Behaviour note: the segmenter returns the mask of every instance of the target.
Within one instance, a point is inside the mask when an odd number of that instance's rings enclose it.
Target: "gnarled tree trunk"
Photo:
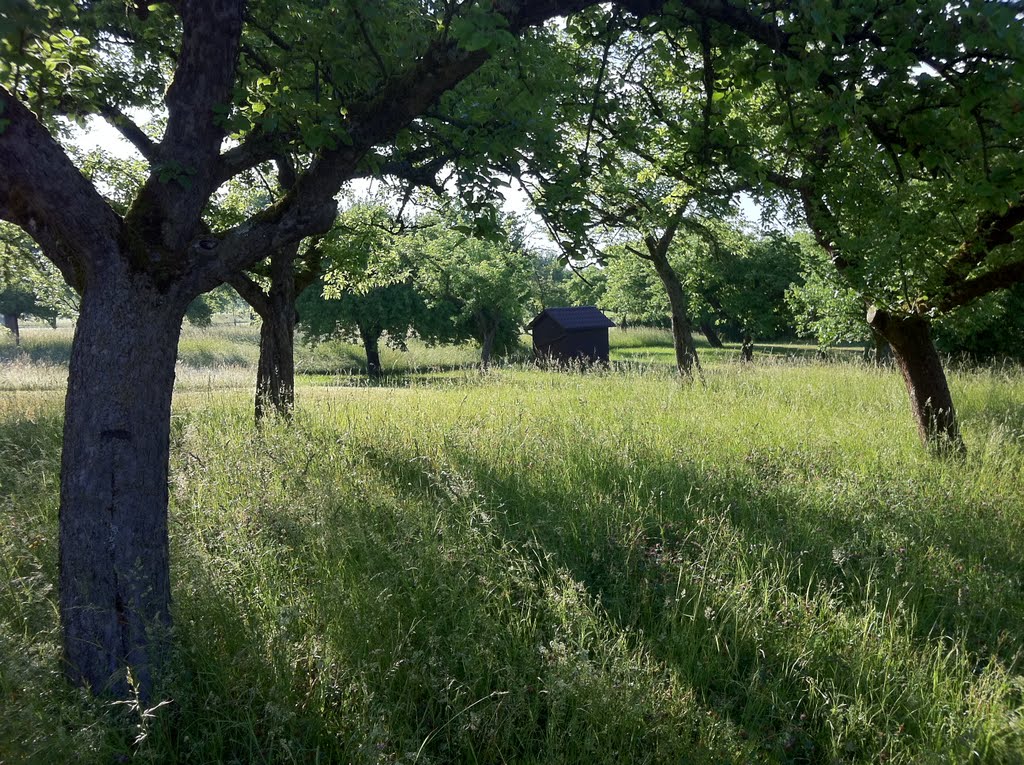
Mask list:
[[[60,605],[66,667],[71,680],[123,697],[129,690],[129,679],[143,699],[151,698],[152,683],[167,658],[167,637],[171,619],[167,522],[170,413],[177,345],[187,300],[174,299],[127,268],[109,269],[95,288],[85,290],[75,332],[68,381],[61,470],[60,547]]]
[[[257,373],[255,404],[255,415],[257,422],[272,412],[286,419],[291,417],[294,405],[295,370],[294,361],[294,335],[296,319],[296,294],[293,262],[297,248],[291,247],[275,252],[270,259],[271,285],[261,317],[260,355]]]
[[[687,312],[688,304],[680,280],[664,254],[653,254],[652,261],[666,291],[670,305],[671,325],[677,369],[683,376],[689,376],[695,367],[699,370],[700,364],[696,348],[693,340],[691,327]]]
[[[367,359],[367,373],[370,378],[379,378],[382,373],[379,348],[379,343],[381,332],[370,329],[366,329],[360,328],[360,333],[363,343]]]
[[[964,453],[966,449],[962,437],[944,370],[932,338],[928,318],[919,315],[895,316],[872,306],[867,315],[869,326],[888,342],[897,366],[904,380],[920,437],[923,443],[941,453]]]
[[[3,323],[6,328],[11,331],[15,339],[16,346],[20,346],[20,335],[19,316],[16,314],[3,314]]]

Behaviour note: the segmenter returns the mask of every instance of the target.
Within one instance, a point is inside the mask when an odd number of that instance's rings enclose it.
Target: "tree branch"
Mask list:
[[[108,123],[120,132],[123,137],[130,142],[151,165],[158,161],[159,153],[159,145],[151,138],[123,112],[115,107],[105,104],[99,107],[99,112]]]
[[[181,50],[174,78],[164,98],[168,113],[167,126],[158,150],[159,161],[126,217],[126,224],[151,246],[161,247],[171,253],[181,252],[199,232],[202,213],[211,195],[222,181],[220,147],[226,133],[214,110],[231,103],[242,23],[243,0],[181,0],[180,7],[183,29]]]
[[[283,147],[287,146],[294,137],[291,133],[278,133],[270,134],[257,130],[246,137],[244,141],[221,154],[217,162],[217,186],[221,185],[237,175],[278,157]]]
[[[79,291],[83,289],[87,273],[100,267],[115,255],[121,228],[120,219],[31,112],[4,88],[0,86],[0,218],[20,226],[39,244],[45,256],[59,268],[70,285]]]
[[[267,318],[270,312],[270,302],[267,294],[246,272],[240,271],[231,276],[228,282],[238,293],[263,319]]]
[[[348,106],[343,146],[322,152],[284,198],[254,218],[224,235],[216,256],[203,266],[200,278],[220,282],[227,274],[256,262],[285,243],[327,231],[337,214],[333,198],[343,183],[353,177],[369,149],[390,140],[417,117],[425,112],[439,97],[479,68],[490,55],[484,50],[464,51],[442,33],[423,51],[416,64],[388,79],[372,99]],[[599,0],[502,0],[494,7],[507,18],[509,31],[516,34],[556,16],[564,15],[598,4]],[[689,0],[688,7],[729,25],[763,43],[775,47],[784,46],[786,40],[775,26],[724,0]],[[664,0],[621,0],[616,4],[641,17],[660,10]]]
[[[1024,260],[1002,265],[972,279],[963,280],[953,287],[939,303],[937,307],[940,312],[945,312],[968,303],[976,299],[995,291],[1011,287],[1024,281]]]
[[[953,287],[964,279],[972,268],[981,264],[994,248],[1014,242],[1017,238],[1012,229],[1024,223],[1024,195],[1001,213],[989,213],[981,216],[971,237],[965,241],[946,267],[947,275],[944,281],[944,286]]]

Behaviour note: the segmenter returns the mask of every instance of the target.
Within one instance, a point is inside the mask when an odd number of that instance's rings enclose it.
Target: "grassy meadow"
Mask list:
[[[481,373],[472,347],[388,351],[383,383],[364,383],[359,349],[341,344],[299,349],[295,424],[255,429],[250,419],[257,335],[250,327],[184,332],[172,430],[171,533],[176,655],[158,710],[93,699],[61,680],[55,586],[59,448],[69,331],[26,330],[22,351],[0,342],[0,762],[361,763],[1022,763],[1024,752],[1024,370],[1013,367],[958,370],[951,379],[970,453],[963,461],[935,461],[919,446],[898,375],[848,359],[825,363],[800,348],[781,347],[741,365],[736,348],[705,355],[704,382],[680,382],[665,363],[666,333],[616,333],[611,370],[579,373],[506,365]]]

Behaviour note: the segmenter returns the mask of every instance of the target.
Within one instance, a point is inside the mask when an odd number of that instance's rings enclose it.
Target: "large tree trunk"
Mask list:
[[[175,300],[124,270],[99,279],[84,294],[74,337],[67,390],[61,475],[59,595],[66,670],[73,681],[88,685],[95,692],[126,696],[132,686],[144,701],[151,699],[152,685],[167,657],[170,599],[167,514],[170,413],[178,338],[187,300]]]
[[[708,320],[702,321],[699,328],[711,347],[720,349],[725,347],[723,343],[712,323]]]
[[[379,342],[381,333],[368,330],[366,331],[360,330],[367,359],[367,373],[369,377],[374,378],[380,377],[382,372],[379,349]]]
[[[932,339],[929,320],[923,316],[897,317],[872,306],[867,317],[869,325],[888,342],[909,394],[911,408],[917,424],[919,435],[923,443],[941,453],[964,453],[966,449],[960,432],[955,410],[942,364]]]
[[[652,253],[652,261],[666,291],[670,303],[671,324],[677,369],[683,376],[689,376],[695,367],[700,371],[700,364],[696,348],[692,336],[691,326],[687,313],[687,301],[680,280],[665,255],[658,253]]]
[[[294,361],[294,336],[296,317],[296,293],[294,267],[295,247],[279,250],[272,255],[270,263],[271,277],[271,286],[261,311],[262,322],[255,402],[255,415],[257,423],[272,412],[286,419],[290,418],[294,405],[295,372]]]
[[[3,320],[4,326],[13,333],[15,340],[16,346],[20,346],[20,337],[19,316],[16,314],[3,314]]]

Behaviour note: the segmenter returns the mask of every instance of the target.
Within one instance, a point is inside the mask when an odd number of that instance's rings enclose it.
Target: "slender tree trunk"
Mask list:
[[[483,340],[481,348],[481,364],[483,369],[488,370],[492,354],[496,333],[496,328],[492,327],[485,330],[483,334]]]
[[[688,305],[680,280],[665,255],[652,253],[652,261],[666,291],[670,305],[671,325],[677,368],[681,375],[689,376],[695,367],[700,370],[699,359],[692,335],[691,327],[687,312]]]
[[[720,349],[724,347],[723,343],[717,332],[711,322],[706,320],[701,323],[699,328],[701,332],[705,337],[711,347]]]
[[[379,349],[380,332],[368,331],[363,331],[361,328],[360,333],[362,337],[367,359],[367,375],[372,378],[377,378],[381,376],[382,372]]]
[[[16,314],[3,314],[3,320],[4,326],[13,333],[15,340],[16,346],[20,346],[20,335],[19,316]]]
[[[294,336],[296,317],[296,293],[294,267],[295,247],[277,250],[270,259],[271,285],[261,312],[262,321],[255,401],[255,416],[257,423],[272,412],[286,419],[291,417],[294,405],[295,370],[294,361]]]
[[[874,365],[879,366],[883,366],[889,363],[891,356],[891,351],[889,343],[881,333],[872,328],[871,333],[873,344],[871,358]]]
[[[126,269],[95,280],[100,286],[85,290],[76,327],[69,370],[61,470],[61,499],[59,528],[60,606],[66,670],[72,681],[90,686],[94,692],[126,696],[130,683],[145,702],[151,698],[153,681],[168,658],[168,631],[171,621],[167,516],[170,413],[178,338],[187,300],[173,300]]]
[[[964,453],[966,448],[961,435],[951,395],[942,364],[931,335],[930,322],[923,316],[898,317],[873,307],[868,312],[868,324],[888,342],[897,366],[905,382],[920,438],[925,445],[941,453]]]
[[[748,333],[744,333],[741,346],[741,360],[745,362],[753,362],[753,354],[754,348],[753,337]]]

